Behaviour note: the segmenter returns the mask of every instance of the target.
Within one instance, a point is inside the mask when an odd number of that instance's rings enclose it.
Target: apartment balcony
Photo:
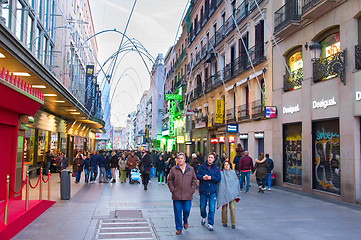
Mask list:
[[[245,55],[236,59],[232,62],[226,65],[224,71],[224,81],[226,82],[233,78],[238,76],[241,73],[248,69],[246,64],[247,62],[245,56]]]
[[[249,4],[250,8],[248,9],[253,10],[255,7],[256,9],[256,1],[257,1],[258,5],[259,4],[264,0],[254,0],[249,0]]]
[[[237,121],[236,115],[235,108],[229,108],[231,109],[227,109],[226,112],[226,119],[227,123],[232,123]]]
[[[313,80],[315,83],[324,80],[337,76],[339,76],[341,81],[345,84],[346,84],[345,79],[345,51],[343,51],[322,59],[313,62]]]
[[[221,77],[221,73],[220,71],[210,77],[206,80],[205,91],[207,92],[211,91],[219,86],[223,84],[223,82]]]
[[[284,37],[291,34],[297,30],[300,24],[301,17],[299,13],[298,0],[289,0],[279,9],[275,12],[274,17],[274,24],[275,26],[274,31],[276,35],[280,37]]]
[[[257,100],[253,102],[252,103],[252,118],[255,119],[263,118],[265,113],[265,111],[263,103],[261,99],[260,99],[258,100]]]
[[[194,100],[200,97],[203,93],[203,89],[202,85],[198,85],[195,89],[194,87],[193,95],[192,99]]]
[[[355,48],[355,69],[360,70],[361,68],[361,45],[356,45]]]
[[[291,76],[288,72],[284,75],[284,88],[283,86],[284,92],[285,92],[294,90],[302,87],[303,75],[303,68],[301,68],[291,72]]]
[[[241,3],[241,4],[237,9],[235,16],[237,23],[237,24],[241,22],[249,13],[248,8],[248,1],[246,0]]]
[[[249,55],[254,66],[260,63],[265,61],[266,59],[266,58],[264,54],[264,43],[257,43],[257,44],[248,50],[249,51]],[[252,66],[251,65],[247,56],[247,62],[245,63],[248,68]]]
[[[235,18],[232,14],[227,20],[224,27],[225,31],[224,29],[224,34],[227,35],[234,29],[236,25],[235,26],[234,18]]]
[[[242,121],[250,119],[249,110],[249,105],[247,104],[243,104],[238,107],[238,121]]]
[[[304,18],[311,19],[311,20],[316,18],[322,15],[338,4],[338,3],[342,1],[343,0],[302,0],[302,17]]]

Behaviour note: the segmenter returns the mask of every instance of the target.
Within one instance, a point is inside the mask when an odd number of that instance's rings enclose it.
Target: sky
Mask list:
[[[127,37],[138,39],[148,52],[155,58],[161,53],[165,57],[168,50],[176,41],[181,32],[179,26],[188,3],[188,0],[138,0],[136,4],[126,32]],[[126,117],[132,111],[136,110],[136,106],[145,90],[149,89],[150,85],[150,77],[147,68],[137,53],[132,51],[126,51],[118,56],[117,67],[111,83],[110,100],[112,108],[111,113],[111,122],[113,126],[125,126]],[[95,29],[95,33],[109,29],[115,29],[123,33],[135,0],[89,0]],[[121,39],[121,35],[114,32],[107,32],[97,36],[98,52],[98,61],[103,64],[112,54],[118,50]],[[150,71],[152,67],[151,61],[145,61]],[[178,36],[176,35],[179,27]]]

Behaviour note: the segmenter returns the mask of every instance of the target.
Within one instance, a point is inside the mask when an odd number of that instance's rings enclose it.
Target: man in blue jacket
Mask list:
[[[200,180],[199,188],[200,198],[200,206],[201,218],[202,216],[201,223],[203,227],[206,222],[207,213],[206,209],[208,201],[209,206],[208,221],[208,230],[213,231],[215,207],[216,207],[216,200],[217,186],[221,179],[221,175],[220,170],[214,163],[215,159],[215,155],[213,153],[209,153],[207,157],[207,161],[204,162],[199,168],[196,174],[198,180]]]
[[[95,151],[93,151],[90,156],[91,175],[90,176],[90,183],[92,183],[96,182],[96,180],[98,173],[98,156]]]

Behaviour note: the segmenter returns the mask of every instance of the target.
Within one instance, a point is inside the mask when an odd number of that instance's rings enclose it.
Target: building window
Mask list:
[[[16,17],[15,22],[16,20],[16,27],[15,32],[18,39],[22,41],[23,39],[23,35],[24,29],[23,31],[24,21],[24,5],[19,0],[17,1],[16,12]]]
[[[33,33],[33,28],[34,20],[30,15],[29,13],[27,21],[27,31],[26,44],[27,44],[29,49],[32,50]]]
[[[283,126],[283,181],[289,183],[302,186],[302,123],[297,123],[295,124],[288,124]]]
[[[38,18],[41,19],[42,19],[42,12],[43,6],[42,1],[44,0],[38,0]]]
[[[289,91],[301,88],[302,87],[303,75],[303,61],[302,50],[301,48],[297,48],[296,50],[291,52],[288,56],[287,58],[288,70],[286,70],[286,73],[284,77],[284,92]]]
[[[9,9],[10,7],[11,9],[11,4],[9,4],[9,8],[8,8],[1,7],[0,10],[0,21],[3,21],[8,28],[10,28],[10,23],[9,18],[10,20],[10,14],[9,16],[10,12]]]

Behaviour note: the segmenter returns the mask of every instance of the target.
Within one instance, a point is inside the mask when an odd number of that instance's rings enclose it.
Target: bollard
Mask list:
[[[42,175],[43,169],[41,166],[40,177],[39,175],[40,180],[39,185],[39,200],[42,200]]]
[[[26,175],[27,177],[26,182],[27,180],[26,185],[26,194],[25,205],[25,209],[28,210],[29,208],[29,180],[30,182],[29,175],[29,171],[27,171]]]
[[[7,186],[6,193],[6,200],[5,198],[6,203],[4,215],[4,225],[7,225],[8,212],[8,208],[9,200],[8,202],[9,196],[10,187],[9,185],[10,179],[9,175],[7,175],[6,186]]]
[[[50,180],[51,174],[49,169],[48,174],[48,199],[50,202]]]

